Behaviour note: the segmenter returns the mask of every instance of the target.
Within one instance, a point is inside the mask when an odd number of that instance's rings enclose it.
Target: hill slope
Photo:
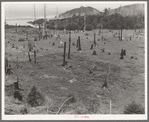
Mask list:
[[[74,15],[78,16],[79,14],[80,16],[87,15],[98,15],[99,14],[100,16],[101,12],[94,8],[90,7],[85,7],[81,6],[80,8],[73,9],[69,11],[66,11],[66,12],[59,15],[59,17],[72,17]]]
[[[116,14],[117,13],[125,17],[126,16],[135,16],[139,14],[144,14],[144,4],[132,4],[134,5],[130,5],[121,7],[114,9],[109,10],[109,15]]]

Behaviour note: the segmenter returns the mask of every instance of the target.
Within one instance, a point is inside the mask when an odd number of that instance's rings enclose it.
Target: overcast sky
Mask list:
[[[100,11],[102,11],[106,8],[104,7],[108,8],[110,7],[111,9],[120,7],[120,5],[123,6],[127,5],[134,4],[134,2],[128,2],[128,1],[126,2],[93,2],[46,2],[46,13],[47,17],[52,17],[56,16],[57,11],[58,9],[58,14],[60,14],[72,9],[77,8],[81,7],[79,6],[83,6],[85,7],[90,6],[99,10]],[[6,17],[7,19],[14,18],[33,18],[34,16],[34,3],[35,5],[36,13],[36,17],[43,17],[44,15],[44,3],[38,2],[20,2],[8,2],[6,3],[4,9],[5,7]]]

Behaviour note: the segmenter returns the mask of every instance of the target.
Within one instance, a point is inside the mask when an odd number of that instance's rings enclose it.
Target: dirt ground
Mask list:
[[[55,114],[58,110],[61,105],[67,98],[70,93],[76,98],[76,102],[69,104],[65,104],[59,114],[110,114],[110,99],[111,101],[111,114],[123,114],[124,108],[133,101],[145,107],[145,47],[144,29],[132,30],[123,30],[123,41],[119,41],[118,34],[113,38],[113,34],[120,32],[117,30],[111,30],[114,32],[104,29],[99,36],[98,30],[88,31],[86,33],[90,34],[86,36],[83,32],[71,33],[71,52],[70,59],[67,58],[68,57],[69,35],[61,31],[57,31],[61,38],[62,39],[56,39],[56,35],[52,38],[48,37],[48,40],[33,41],[36,36],[38,39],[35,29],[30,28],[30,29],[19,28],[17,34],[14,29],[10,29],[5,31],[5,55],[8,59],[12,67],[13,74],[5,76],[5,114],[21,114],[20,111],[23,107],[27,106],[29,114]],[[35,108],[29,107],[25,104],[25,99],[30,89],[34,85],[43,93],[46,98],[47,102],[45,106],[40,106]],[[16,75],[19,75],[19,82],[21,89],[23,89],[22,93],[24,101],[22,102],[14,100],[13,95],[13,83],[16,79]],[[28,41],[19,42],[18,39],[21,38],[25,38],[27,31],[29,34],[29,40],[34,46],[32,51],[30,52],[32,60],[33,61],[29,62],[28,55]],[[63,47],[59,48],[59,46],[63,46],[66,40],[66,56],[67,65],[64,67],[62,66],[63,62],[63,54],[64,50]],[[79,35],[80,37],[82,51],[77,51],[77,47],[72,45],[73,41],[76,45],[77,41]],[[96,33],[96,41],[98,46],[94,47],[91,51],[90,47],[94,40],[94,33]],[[120,53],[122,48],[126,50],[126,56],[124,56],[124,59],[120,59]],[[34,63],[34,59],[33,50],[37,50],[37,64]],[[108,88],[104,89],[102,87],[106,77]],[[17,70],[16,66],[17,62],[17,55],[18,57],[19,70]],[[97,55],[91,55],[95,49]],[[12,48],[12,44],[19,47],[17,48]],[[49,30],[48,33],[54,32],[53,30]],[[109,74],[107,77],[107,70],[109,70]],[[105,52],[101,52],[104,47]],[[102,35],[105,38],[102,41]],[[51,46],[54,41],[55,45]]]

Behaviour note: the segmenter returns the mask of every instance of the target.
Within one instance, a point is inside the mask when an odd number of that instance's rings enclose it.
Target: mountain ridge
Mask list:
[[[103,13],[98,10],[94,8],[89,6],[87,7],[85,7],[81,6],[80,8],[76,8],[65,12],[65,13],[60,14],[58,17],[71,17],[75,15],[75,16],[79,16],[80,14],[80,16],[89,15],[99,15],[97,14],[101,15],[101,13]]]
[[[123,6],[118,8],[112,9],[107,9],[108,11],[108,15],[116,14],[117,13],[125,17],[128,16],[135,16],[140,14],[144,14],[144,4],[133,4],[131,5]],[[80,8],[76,8],[71,10],[69,10],[63,13],[58,16],[60,18],[64,18],[71,17],[75,15],[76,16],[93,15],[103,15],[104,13],[105,12],[100,12],[100,11],[94,8],[89,6],[87,7],[85,7],[81,6]]]

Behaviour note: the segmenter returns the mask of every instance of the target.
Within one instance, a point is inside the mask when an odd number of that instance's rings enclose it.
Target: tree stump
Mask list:
[[[125,56],[126,54],[126,50],[124,48],[123,53]]]
[[[22,96],[19,91],[15,91],[14,94],[14,98],[19,100],[22,101]]]
[[[52,46],[56,45],[54,44],[56,43],[52,43]]]
[[[36,63],[36,51],[34,49],[34,63]]]
[[[8,64],[8,60],[9,59],[5,58],[5,72],[7,72]]]
[[[75,43],[73,41],[72,46],[75,46]]]
[[[65,59],[66,47],[66,42],[64,42],[64,50],[63,61],[63,65],[64,67],[66,63]]]
[[[96,50],[95,52],[94,50],[92,55],[97,55]]]
[[[80,51],[81,49],[80,36],[78,36],[78,50],[76,51]]]
[[[94,33],[94,43],[96,46],[96,33]]]
[[[70,59],[70,55],[71,45],[71,33],[69,31],[69,44],[68,55],[68,59]]]
[[[10,63],[9,65],[6,69],[6,74],[13,74],[12,69]]]
[[[92,50],[93,48],[93,44],[92,44],[90,49]]]
[[[16,91],[17,90],[21,90],[19,88],[19,84],[18,80],[16,81],[14,81],[13,85],[14,83],[14,90]],[[17,79],[18,79],[18,78],[17,77]]]
[[[124,52],[122,48],[121,52],[120,57],[121,55],[120,59],[123,59],[124,57]]]
[[[30,53],[29,51],[28,54],[29,60],[31,63]]]

